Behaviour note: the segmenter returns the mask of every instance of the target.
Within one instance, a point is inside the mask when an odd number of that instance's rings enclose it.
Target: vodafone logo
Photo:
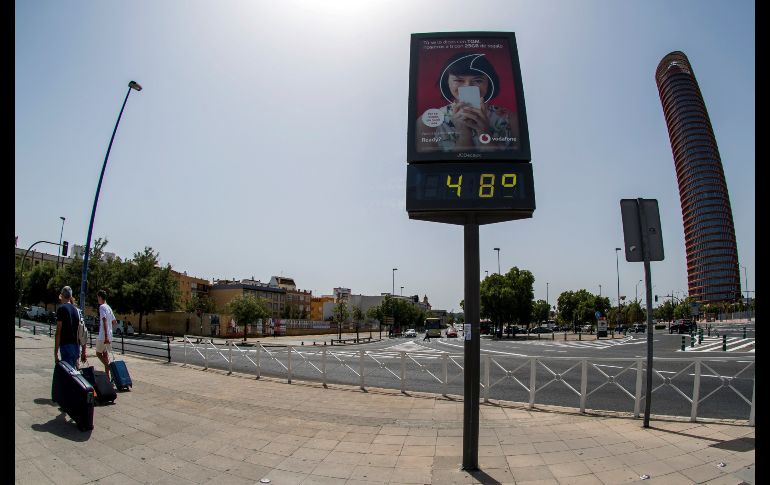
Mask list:
[[[480,135],[479,136],[479,141],[483,144],[488,144],[491,140],[491,136],[488,134],[484,133]]]

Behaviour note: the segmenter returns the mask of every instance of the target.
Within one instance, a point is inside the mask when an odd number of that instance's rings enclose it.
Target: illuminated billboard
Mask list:
[[[496,160],[531,161],[527,123],[515,35],[507,32],[412,33],[411,44],[408,141],[407,146],[407,162]]]

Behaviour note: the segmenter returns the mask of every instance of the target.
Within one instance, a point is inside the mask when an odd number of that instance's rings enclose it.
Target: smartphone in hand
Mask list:
[[[478,86],[462,86],[458,87],[459,101],[464,102],[475,108],[480,109],[481,105],[481,100],[480,91]]]

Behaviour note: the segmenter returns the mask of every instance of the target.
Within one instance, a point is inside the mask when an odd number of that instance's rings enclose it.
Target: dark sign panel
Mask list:
[[[531,164],[514,162],[506,163],[499,162],[482,164],[470,163],[444,162],[446,163],[410,164],[407,169],[407,189],[406,208],[411,218],[459,224],[465,224],[468,215],[476,214],[478,223],[483,224],[531,217],[535,207],[534,185]]]
[[[624,238],[626,261],[631,262],[644,262],[646,252],[648,261],[664,261],[664,251],[661,226],[657,199],[640,199],[621,199],[620,203]]]
[[[443,33],[412,34],[411,44],[409,118],[407,158],[409,162],[505,160],[531,161],[526,115],[516,41],[513,33],[489,32]]]

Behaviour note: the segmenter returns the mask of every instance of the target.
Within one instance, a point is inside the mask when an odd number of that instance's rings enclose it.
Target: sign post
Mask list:
[[[411,40],[409,104],[408,108],[406,209],[410,219],[462,225],[464,230],[464,293],[465,297],[463,467],[466,471],[478,470],[480,363],[480,298],[479,225],[531,218],[535,208],[534,185],[526,114],[516,40],[513,32],[445,32],[412,34]]]
[[[653,352],[652,291],[650,261],[663,261],[664,257],[662,234],[657,199],[621,199],[620,203],[624,236],[626,260],[630,262],[644,262],[646,289],[647,328],[647,362],[644,427],[649,429],[649,421],[651,404]]]

